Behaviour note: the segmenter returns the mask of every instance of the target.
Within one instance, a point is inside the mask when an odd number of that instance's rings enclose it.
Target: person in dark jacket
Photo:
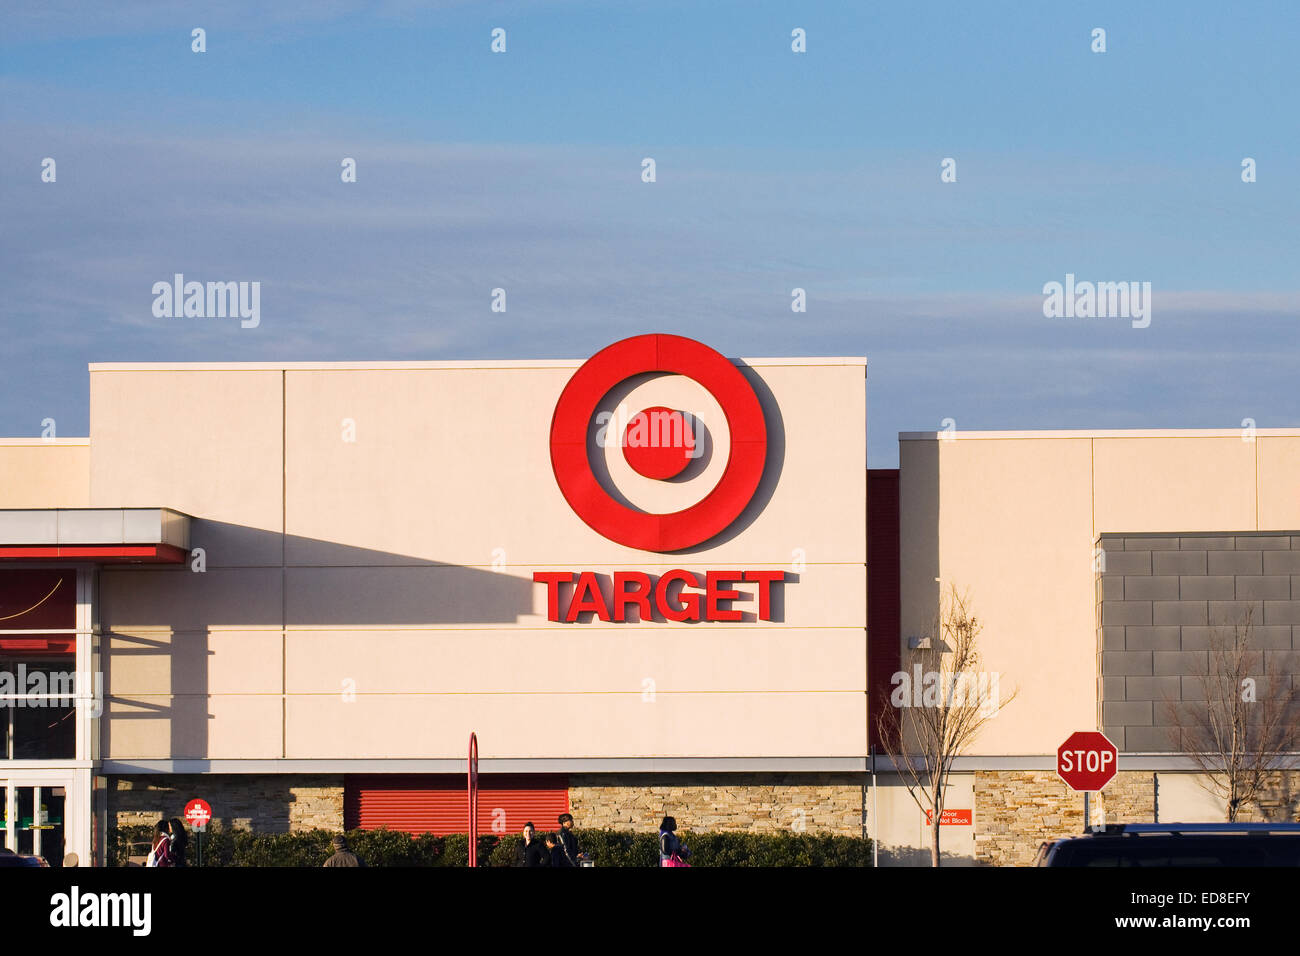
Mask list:
[[[524,842],[520,850],[518,865],[526,867],[549,867],[551,854],[544,841],[537,836],[533,822],[527,822],[524,827],[522,833]]]
[[[332,842],[335,852],[324,862],[323,867],[365,867],[364,862],[349,849],[345,836],[340,834],[333,837]]]
[[[176,867],[186,867],[186,853],[188,842],[188,835],[183,823],[179,818],[172,818],[169,823],[170,855],[172,859],[172,865]]]
[[[566,812],[557,817],[560,828],[556,835],[559,851],[558,857],[560,861],[557,865],[553,856],[552,865],[567,867],[578,867],[582,858],[576,836],[573,832],[574,822],[573,816]]]
[[[665,816],[659,830],[660,852],[660,867],[690,866],[684,862],[691,852],[682,844],[676,833],[676,820],[670,816]]]
[[[563,860],[563,851],[559,844],[557,835],[553,832],[548,832],[545,836],[544,840],[550,859],[549,865],[552,867],[561,867],[567,865]]]

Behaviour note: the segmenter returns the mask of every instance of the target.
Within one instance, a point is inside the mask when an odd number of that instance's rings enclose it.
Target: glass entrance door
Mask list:
[[[91,566],[0,568],[0,850],[43,859],[52,867],[62,866],[66,855],[73,852],[80,867],[103,861],[103,823],[96,830],[92,820],[94,762],[97,758],[102,685],[94,623],[95,572]]]
[[[0,845],[20,855],[41,857],[52,867],[61,867],[66,850],[65,825],[67,802],[67,787],[54,785],[25,785],[19,781],[0,781],[0,794],[3,798],[3,819],[0,831]]]

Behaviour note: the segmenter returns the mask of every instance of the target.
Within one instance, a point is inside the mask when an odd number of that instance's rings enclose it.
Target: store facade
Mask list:
[[[582,825],[651,830],[667,812],[691,829],[788,830],[878,836],[884,864],[928,860],[925,821],[875,747],[874,721],[946,581],[966,588],[984,621],[984,663],[1019,694],[956,765],[945,846],[953,862],[1021,863],[1051,833],[1081,826],[1081,804],[1051,773],[1056,745],[1078,728],[1123,731],[1121,777],[1103,804],[1112,818],[1147,819],[1150,811],[1215,818],[1176,753],[1156,747],[1155,691],[1193,666],[1212,613],[1200,624],[1194,594],[1259,593],[1277,668],[1291,667],[1291,599],[1300,529],[1300,431],[1157,433],[929,433],[900,435],[900,468],[867,470],[865,358],[728,359],[688,338],[648,334],[573,361],[92,365],[90,438],[0,442],[0,665],[6,674],[76,672],[76,686],[10,694],[45,709],[10,708],[9,751],[0,762],[8,848],[101,861],[110,828],[177,816],[192,797],[208,800],[219,825],[271,830],[381,826],[439,834],[463,829],[465,744],[478,734],[483,827],[505,833],[571,810]],[[1211,550],[1239,549],[1253,557],[1196,561]],[[1096,551],[1128,555],[1097,571]]]
[[[68,845],[94,857],[92,818],[105,827],[175,816],[192,796],[209,800],[218,823],[279,830],[306,826],[385,825],[438,832],[456,828],[468,736],[477,733],[489,824],[514,831],[534,815],[545,826],[562,806],[589,824],[654,824],[670,802],[700,809],[693,827],[718,817],[860,832],[866,752],[865,359],[728,360],[684,338],[646,335],[605,361],[91,366],[91,436],[83,445],[15,441],[0,450],[7,457],[0,544],[12,548],[12,567],[63,568],[71,547],[106,547],[85,528],[79,541],[44,543],[38,525],[79,520],[117,527],[119,548],[177,546],[148,564],[121,556],[68,563],[94,592],[77,648],[100,658],[103,714],[85,717],[81,763],[61,753],[53,758],[100,781],[102,797],[86,791],[64,813],[86,823]],[[690,444],[684,469],[665,480],[622,441],[638,411],[657,407],[688,413],[691,441],[670,432],[668,445]],[[121,535],[122,518],[143,511],[162,515],[167,529]],[[626,521],[627,515],[685,513],[691,521]],[[734,786],[715,809],[718,774]],[[585,477],[560,460],[595,462]],[[32,603],[17,587],[5,607]],[[556,412],[563,394],[573,407],[569,418]],[[671,788],[673,802],[647,790]]]
[[[1083,797],[1068,790],[1055,774],[1055,751],[1074,730],[1104,730],[1120,750],[1119,775],[1094,801],[1092,822],[1223,821],[1225,804],[1208,790],[1186,754],[1185,730],[1204,703],[1203,677],[1213,671],[1212,642],[1250,614],[1252,658],[1249,669],[1263,696],[1268,685],[1295,686],[1300,664],[1300,429],[1250,429],[906,433],[900,436],[901,633],[904,656],[909,637],[924,634],[942,584],[964,588],[982,622],[982,667],[999,675],[1002,694],[1018,693],[955,765],[955,807],[972,809],[971,824],[948,828],[954,862],[1028,864],[1040,841],[1081,831]],[[1242,819],[1300,820],[1300,775],[1293,769],[1277,774],[1260,805],[1245,809]],[[916,832],[898,829],[884,841],[904,846]]]

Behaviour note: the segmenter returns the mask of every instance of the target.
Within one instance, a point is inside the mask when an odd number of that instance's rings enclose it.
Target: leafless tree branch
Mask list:
[[[978,638],[984,626],[972,611],[968,595],[951,584],[941,597],[929,634],[929,646],[912,650],[910,657],[911,670],[895,675],[890,707],[882,709],[877,725],[879,738],[918,808],[929,814],[931,833],[931,865],[941,866],[940,827],[950,772],[955,759],[969,747],[986,723],[1017,695],[1016,689],[1002,697],[998,675],[981,674]]]
[[[1300,695],[1286,674],[1266,673],[1264,654],[1254,649],[1254,612],[1249,608],[1238,621],[1212,631],[1205,674],[1199,678],[1203,701],[1175,701],[1166,697],[1163,706],[1167,725],[1171,727],[1172,746],[1187,753],[1199,768],[1204,787],[1224,801],[1227,821],[1234,822],[1243,807],[1259,803],[1272,778],[1294,765],[1300,745]]]

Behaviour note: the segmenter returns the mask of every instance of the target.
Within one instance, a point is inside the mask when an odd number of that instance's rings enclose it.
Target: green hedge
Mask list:
[[[760,834],[729,832],[684,832],[681,839],[692,850],[691,863],[698,866],[871,866],[871,841],[853,837],[806,834]],[[332,853],[333,830],[317,830],[272,834],[258,834],[243,830],[212,829],[203,835],[203,866],[320,866]],[[437,837],[430,835],[410,836],[402,832],[381,830],[353,830],[346,834],[350,848],[369,866],[402,867],[467,866],[469,842],[464,834]],[[578,830],[579,846],[601,867],[654,867],[658,865],[658,841],[656,833],[603,830]],[[486,835],[479,838],[479,861],[486,866],[516,866],[522,837]],[[149,824],[111,829],[108,850],[109,865],[125,866],[132,842],[148,843],[154,830]],[[191,833],[187,858],[191,866],[196,862],[195,834]]]

